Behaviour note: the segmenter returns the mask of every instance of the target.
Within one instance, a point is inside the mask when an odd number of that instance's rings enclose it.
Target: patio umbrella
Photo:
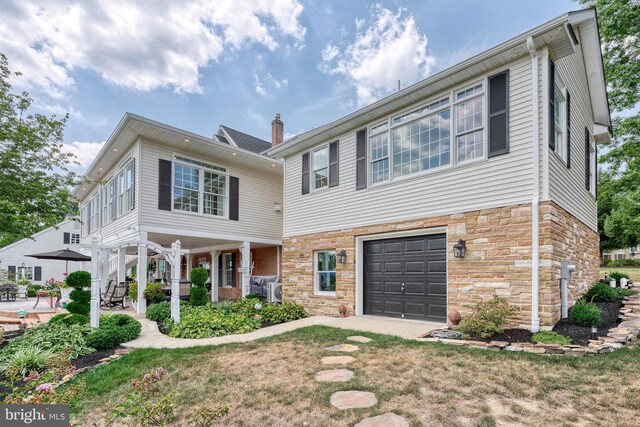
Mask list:
[[[68,261],[90,261],[91,257],[66,248],[67,249],[63,249],[55,251],[42,253],[38,254],[28,255],[25,256],[32,257],[38,259],[61,260],[66,260],[65,272],[68,272]]]

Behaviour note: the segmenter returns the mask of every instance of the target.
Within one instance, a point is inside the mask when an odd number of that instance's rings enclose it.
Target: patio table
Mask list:
[[[35,309],[39,303],[41,298],[45,299],[49,297],[49,306],[54,309],[60,306],[61,293],[59,288],[54,288],[56,289],[51,289],[43,291],[44,290],[39,290],[36,292],[37,298],[36,302],[33,308]],[[56,298],[55,305],[53,299]]]

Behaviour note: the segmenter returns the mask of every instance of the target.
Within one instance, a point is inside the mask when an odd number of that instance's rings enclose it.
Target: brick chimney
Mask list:
[[[284,124],[280,118],[280,113],[276,113],[275,117],[271,124],[272,124],[272,147],[275,147],[283,142],[283,134]]]

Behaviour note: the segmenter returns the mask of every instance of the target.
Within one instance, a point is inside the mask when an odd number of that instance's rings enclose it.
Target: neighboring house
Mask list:
[[[77,252],[84,252],[80,247],[80,222],[68,219],[52,227],[41,231],[28,238],[23,239],[0,249],[0,268],[8,271],[10,280],[28,280],[34,283],[39,283],[53,278],[58,281],[64,280],[65,266],[65,261],[53,260],[41,260],[26,256],[29,255],[69,248]],[[80,262],[68,262],[68,273],[88,268],[88,263]]]
[[[604,260],[631,259],[636,259],[640,260],[640,246],[635,247],[608,251],[603,253],[602,258]]]
[[[331,123],[295,137],[271,149],[267,154],[284,162],[283,298],[301,303],[314,314],[337,315],[339,304],[346,304],[349,314],[367,314],[444,322],[453,309],[468,314],[476,303],[499,295],[520,308],[519,323],[534,330],[552,326],[560,317],[559,262],[569,260],[578,267],[570,281],[570,300],[574,301],[597,278],[599,259],[596,200],[596,144],[610,139],[610,120],[595,10],[570,12]],[[454,257],[454,246],[460,241],[467,247],[463,258]]]
[[[270,147],[270,143],[224,126],[211,138],[201,136],[138,116],[127,112],[87,171],[86,176],[97,184],[76,187],[73,194],[81,200],[82,245],[90,244],[93,236],[99,236],[101,245],[126,246],[110,255],[108,261],[101,260],[101,286],[105,289],[108,277],[123,282],[127,273],[167,283],[170,278],[170,263],[147,243],[167,248],[178,239],[185,253],[180,263],[182,280],[187,282],[192,267],[203,266],[210,270],[213,286],[212,299],[237,299],[249,292],[249,276],[278,275],[282,229],[282,163],[259,153]],[[139,287],[139,296],[144,291],[144,284]],[[143,305],[137,308],[144,311]]]

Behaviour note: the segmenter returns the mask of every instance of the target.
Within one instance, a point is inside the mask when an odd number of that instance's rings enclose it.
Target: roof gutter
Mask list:
[[[532,36],[527,38],[527,47],[531,56],[532,78],[532,87],[533,137],[532,152],[533,162],[532,211],[532,226],[531,279],[531,331],[535,333],[540,330],[539,308],[539,231],[540,175],[540,143],[539,120],[539,92],[538,81],[539,67],[538,50]]]

